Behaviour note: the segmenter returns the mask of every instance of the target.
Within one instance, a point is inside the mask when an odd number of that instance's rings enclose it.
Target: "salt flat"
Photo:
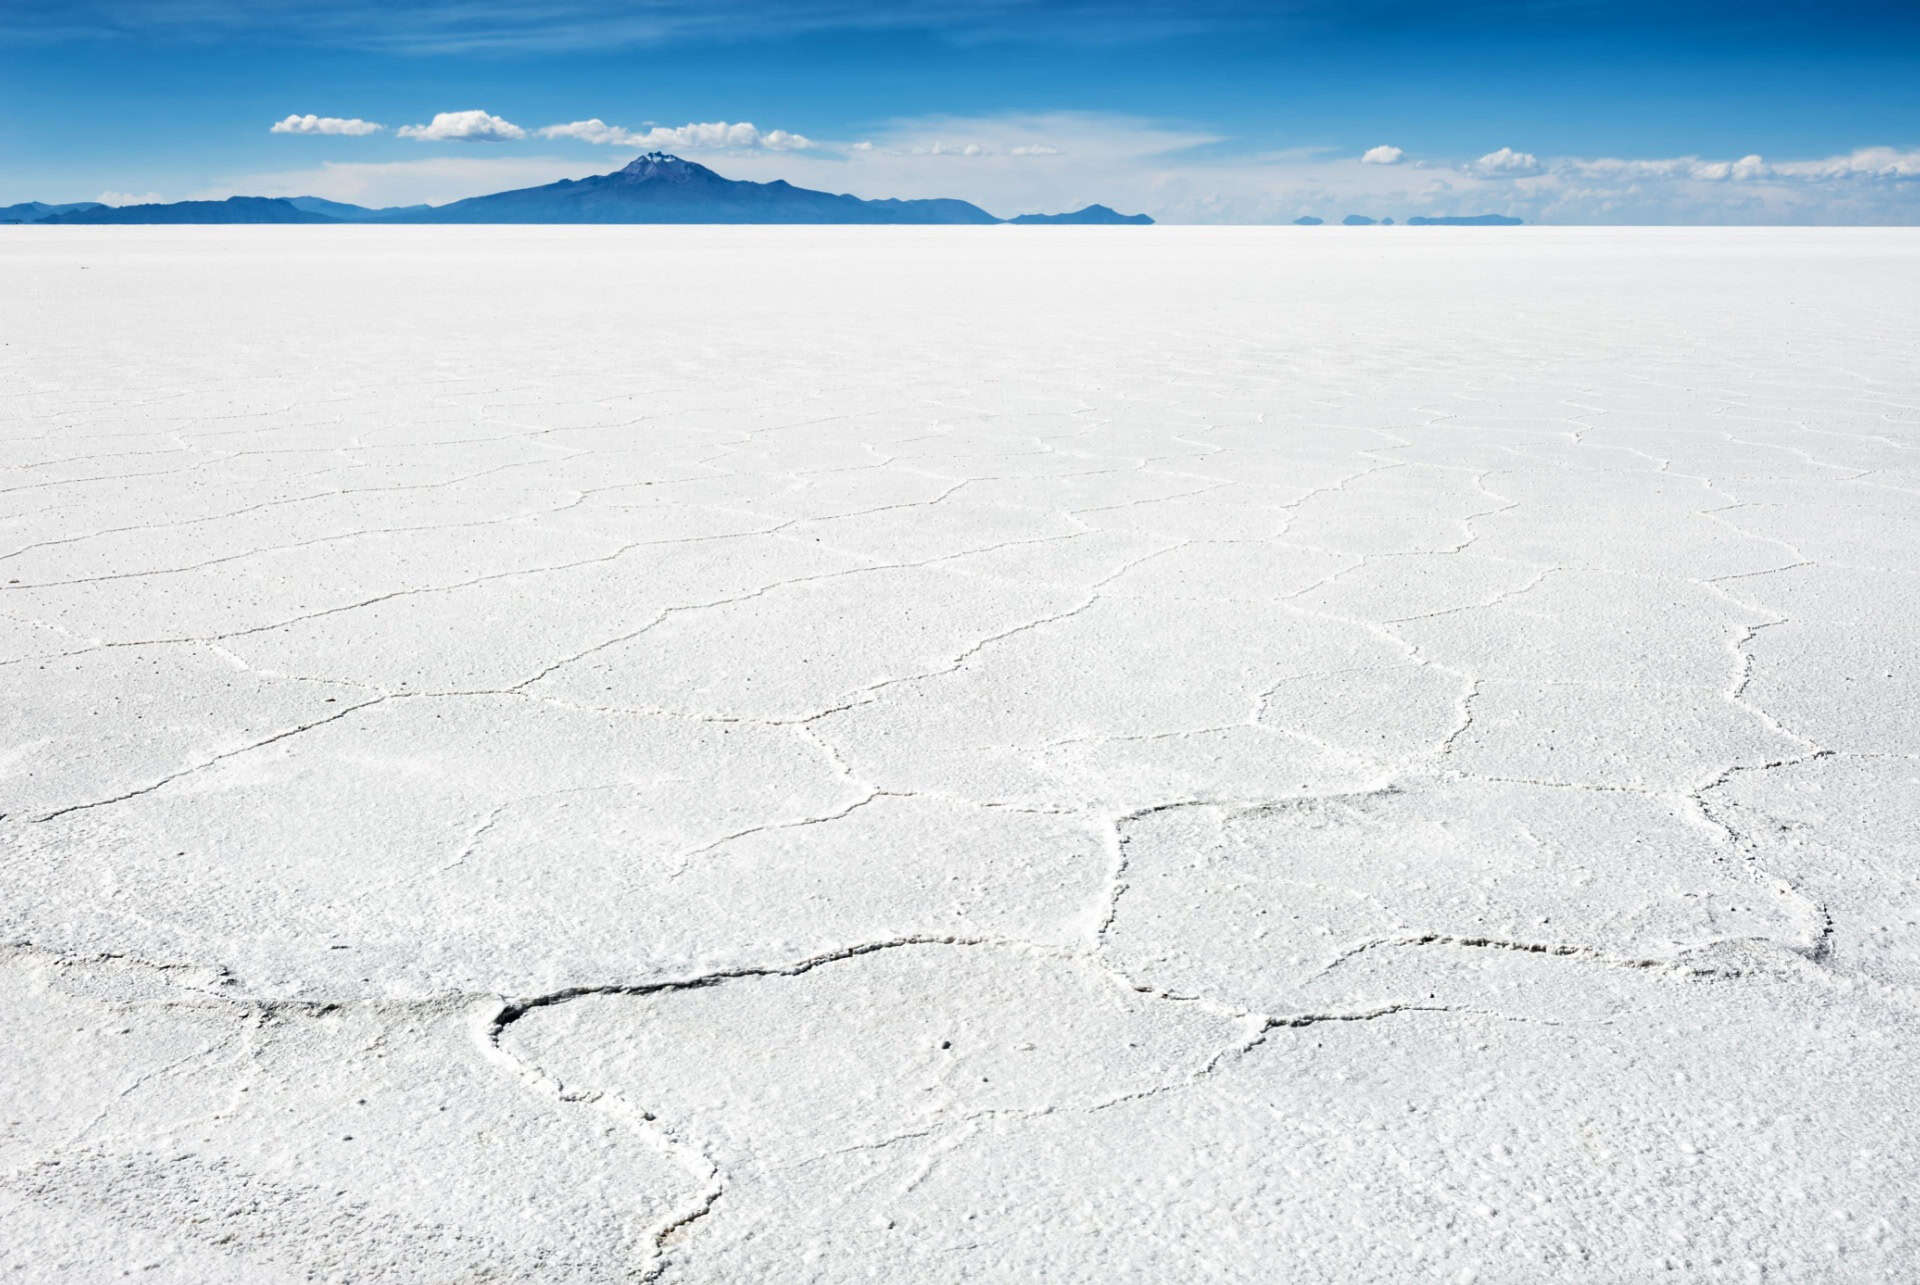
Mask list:
[[[0,229],[0,917],[7,1038],[0,1084],[0,1265],[32,1281],[815,1281],[1896,1280],[1920,1267],[1920,236],[1911,231],[1300,229]]]

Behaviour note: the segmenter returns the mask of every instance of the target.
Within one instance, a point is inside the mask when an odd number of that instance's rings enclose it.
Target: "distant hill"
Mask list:
[[[1059,214],[1026,214],[1017,216],[1006,221],[1015,224],[1088,225],[1151,225],[1155,221],[1145,214],[1123,215],[1105,205],[1091,204],[1078,211]]]
[[[993,224],[1001,220],[968,202],[948,199],[872,200],[796,187],[782,180],[763,183],[726,179],[704,166],[661,152],[649,152],[615,173],[476,197],[425,210],[395,214],[382,221],[414,223],[550,223],[851,224]]]
[[[1474,216],[1443,216],[1435,217],[1413,216],[1407,220],[1407,224],[1419,226],[1515,226],[1520,225],[1525,221],[1519,218],[1494,214],[1485,214]]]
[[[424,204],[404,207],[373,208],[311,196],[284,198],[296,208],[312,213],[322,214],[333,220],[356,222],[374,221],[427,210],[433,207]]]
[[[1410,226],[1516,226],[1525,222],[1520,218],[1495,214],[1485,214],[1473,216],[1411,216],[1405,222]],[[1341,221],[1344,226],[1393,226],[1393,218],[1378,219],[1360,214],[1350,214]],[[1323,223],[1322,219],[1312,216],[1305,216],[1292,221],[1298,226],[1317,226]]]
[[[175,203],[101,206],[48,217],[39,222],[50,224],[118,225],[123,224],[272,224],[333,223],[341,220],[301,209],[286,199],[237,196],[221,201],[187,201]]]
[[[380,223],[441,224],[996,224],[1000,223],[1151,224],[1145,214],[1127,216],[1098,203],[1068,214],[1021,216],[1005,221],[966,201],[954,199],[867,199],[798,187],[781,180],[763,183],[728,179],[703,166],[657,150],[639,157],[618,172],[474,197],[439,206],[419,205],[378,209],[311,196],[276,198],[236,196],[223,201],[191,201],[111,207],[95,204],[51,208],[36,202],[0,209],[0,220],[11,210],[34,211],[18,221],[100,224]]]
[[[100,202],[85,202],[61,204],[50,204],[37,201],[29,201],[0,207],[0,222],[12,223],[39,222],[52,216],[68,214],[93,209],[104,208]]]

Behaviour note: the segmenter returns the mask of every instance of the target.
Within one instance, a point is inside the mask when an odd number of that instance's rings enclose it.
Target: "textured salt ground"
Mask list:
[[[425,229],[0,229],[0,994],[0,1269],[24,1281],[1193,1280],[1891,1280],[1920,1275],[1920,1074],[1920,238],[1908,231]]]

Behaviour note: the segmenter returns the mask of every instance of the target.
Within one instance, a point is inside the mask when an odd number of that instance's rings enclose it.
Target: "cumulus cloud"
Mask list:
[[[1759,154],[1750,154],[1736,160],[1706,163],[1696,169],[1695,176],[1710,181],[1743,181],[1765,177],[1771,171]]]
[[[1022,157],[1037,156],[1053,156],[1061,154],[1061,149],[1047,144],[1018,145],[1010,149],[1010,155]]]
[[[637,137],[633,132],[620,127],[609,125],[598,117],[564,124],[546,126],[537,131],[545,138],[567,138],[591,143],[627,146]]]
[[[428,124],[403,126],[396,131],[399,137],[425,141],[510,141],[524,139],[527,131],[509,121],[481,110],[472,110],[437,113]]]
[[[568,138],[591,143],[651,150],[676,150],[763,149],[777,151],[805,150],[814,146],[813,141],[803,135],[779,129],[763,131],[749,122],[724,122],[692,123],[677,127],[654,126],[638,131],[609,124],[597,118],[544,127],[538,132],[546,138]]]
[[[137,194],[110,190],[100,193],[96,198],[100,203],[111,206],[121,206],[155,204],[165,203],[166,198],[159,193],[151,192]]]
[[[379,132],[385,127],[381,124],[357,118],[324,117],[311,114],[290,114],[270,127],[270,133],[288,134],[363,136]]]
[[[1363,164],[1382,165],[1396,165],[1404,159],[1404,151],[1399,147],[1388,145],[1381,145],[1369,149],[1363,153],[1360,159]]]
[[[1533,176],[1545,171],[1535,155],[1503,146],[1497,150],[1484,155],[1474,162],[1474,171],[1484,176],[1512,178]]]

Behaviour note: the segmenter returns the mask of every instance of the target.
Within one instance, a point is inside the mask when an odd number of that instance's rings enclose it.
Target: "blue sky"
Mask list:
[[[1174,221],[1284,221],[1300,215],[1510,213],[1546,222],[1920,222],[1920,3],[1623,2],[1434,3],[1382,0],[1174,4],[973,0],[879,6],[832,0],[622,3],[612,0],[6,0],[0,7],[0,201],[314,194],[375,204],[438,200],[612,169],[652,142],[738,177],[774,178],[870,196],[963,196],[1004,214],[1102,201]]]

